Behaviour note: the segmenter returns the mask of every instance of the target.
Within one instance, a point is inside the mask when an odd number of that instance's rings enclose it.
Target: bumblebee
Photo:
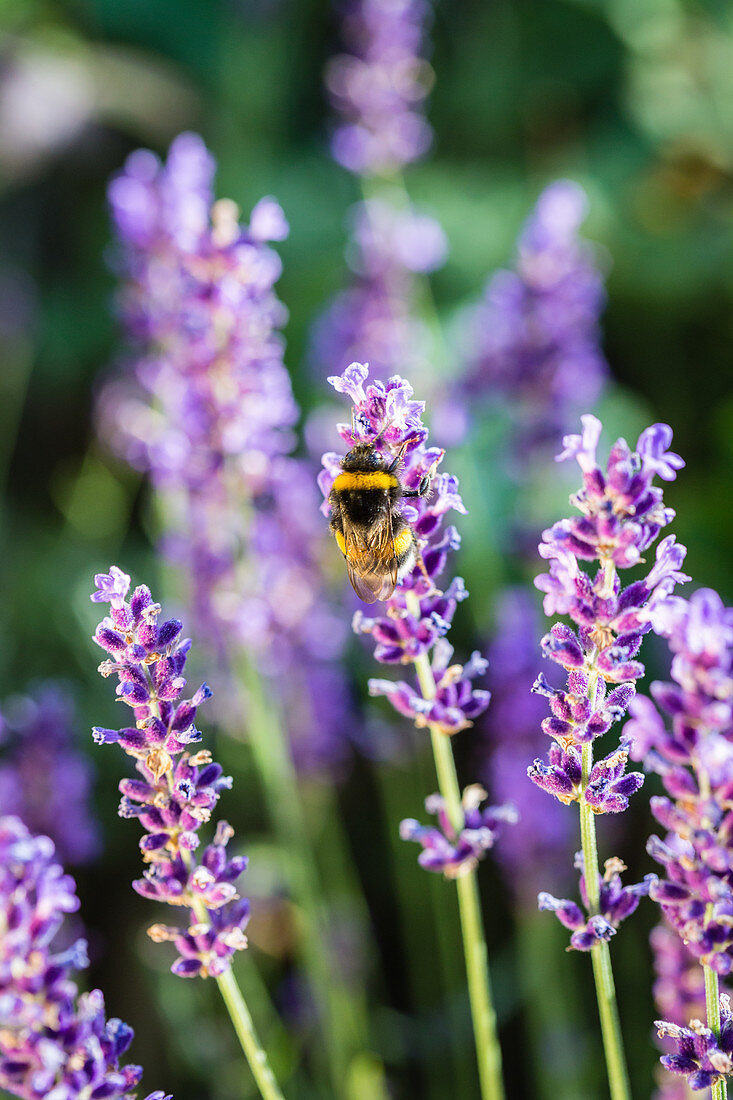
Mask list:
[[[397,473],[406,448],[406,443],[393,460],[386,459],[372,443],[359,442],[341,460],[341,473],[336,477],[329,496],[331,509],[330,528],[346,561],[349,579],[357,595],[366,603],[389,599],[399,581],[421,563],[419,548],[413,531],[400,513],[399,504],[400,498],[425,496],[429,489],[431,476],[423,477],[417,490],[404,489]]]

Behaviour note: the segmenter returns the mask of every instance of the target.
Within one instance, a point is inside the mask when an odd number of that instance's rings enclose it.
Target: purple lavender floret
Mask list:
[[[194,625],[226,671],[243,649],[275,683],[289,726],[301,732],[294,754],[303,768],[340,767],[349,751],[343,728],[331,714],[301,705],[311,687],[309,671],[333,680],[336,659],[346,632],[324,594],[322,567],[324,535],[317,513],[318,502],[311,465],[293,456],[298,409],[283,359],[286,310],[274,291],[282,263],[268,242],[285,239],[289,230],[281,208],[271,197],[260,200],[246,225],[231,200],[213,201],[214,161],[200,137],[185,133],[174,140],[165,163],[146,150],[135,152],[109,187],[109,202],[120,242],[120,311],[137,360],[127,380],[116,379],[104,389],[100,405],[100,436],[133,465],[146,471],[165,500],[164,553],[185,575]]]
[[[419,376],[427,370],[431,343],[430,333],[419,315],[415,275],[429,273],[444,264],[447,248],[446,236],[435,220],[412,209],[400,209],[384,199],[375,198],[359,204],[352,213],[350,240],[347,259],[353,274],[348,288],[337,295],[314,326],[310,357],[319,369],[324,362],[343,367],[353,362],[365,348],[370,348],[370,365],[376,374],[387,374],[400,370]]]
[[[506,824],[515,824],[519,818],[516,809],[510,804],[480,808],[487,797],[486,792],[478,783],[465,788],[462,799],[464,823],[459,832],[452,826],[444,800],[439,794],[430,795],[425,802],[426,811],[438,817],[439,827],[421,825],[416,819],[404,819],[400,825],[400,835],[403,840],[418,842],[424,848],[417,860],[424,869],[443,874],[449,878],[456,878],[471,872],[494,844]]]
[[[461,544],[459,534],[452,526],[444,527],[444,517],[451,510],[466,514],[455,476],[436,472],[445,452],[428,446],[428,432],[422,421],[424,402],[414,400],[411,385],[398,375],[383,381],[368,382],[369,366],[354,362],[339,376],[328,379],[337,392],[350,396],[353,403],[353,424],[338,424],[339,435],[349,448],[359,441],[373,442],[385,456],[394,455],[406,444],[400,478],[405,488],[417,490],[425,476],[432,476],[431,493],[402,504],[402,513],[413,529],[421,549],[424,572],[417,566],[401,581],[385,604],[383,614],[368,618],[359,610],[354,617],[354,630],[373,636],[377,661],[392,664],[409,664],[423,654],[429,654],[438,692],[434,700],[427,700],[407,682],[371,681],[370,691],[387,696],[398,711],[413,718],[419,727],[436,720],[447,735],[469,726],[488,704],[489,693],[473,687],[473,680],[486,666],[476,653],[465,666],[449,664],[454,650],[444,641],[459,602],[468,596],[461,578],[453,578],[443,590],[436,588],[448,563],[449,554]],[[328,494],[340,470],[341,454],[325,453],[318,483],[325,498],[324,511],[328,513]],[[408,603],[408,592],[418,602],[419,614]]]
[[[642,896],[646,896],[656,879],[656,875],[647,875],[642,882],[628,886],[622,886],[620,875],[627,867],[615,856],[605,862],[603,875],[599,875],[599,913],[590,914],[584,873],[582,853],[577,852],[574,865],[581,871],[580,882],[580,893],[586,913],[575,902],[565,899],[558,899],[546,892],[541,892],[538,896],[539,909],[553,911],[564,926],[573,932],[568,950],[588,951],[598,943],[610,940],[622,922],[635,911]]]
[[[694,1091],[710,1088],[715,1083],[724,1079],[733,1072],[733,1018],[730,1007],[730,998],[724,994],[720,998],[721,1029],[719,1038],[698,1019],[692,1019],[687,1027],[662,1020],[654,1021],[660,1037],[669,1037],[674,1041],[676,1052],[661,1058],[662,1065],[671,1072],[686,1077],[687,1086]]]
[[[67,863],[82,864],[91,861],[100,849],[100,834],[90,806],[93,777],[91,765],[75,745],[75,716],[71,697],[62,685],[47,682],[32,687],[27,695],[11,697],[4,703],[0,739],[3,748],[0,766],[0,804],[4,813],[18,816],[32,833],[51,837],[62,860]]]
[[[603,276],[594,247],[579,237],[579,228],[587,213],[588,200],[580,185],[565,179],[550,184],[543,192],[519,239],[514,270],[497,272],[488,283],[482,300],[470,322],[472,332],[466,390],[472,399],[510,402],[522,448],[535,450],[568,429],[581,409],[594,405],[609,370],[601,349],[599,321],[606,299]]]
[[[227,855],[226,847],[234,832],[224,820],[217,824],[213,841],[199,853],[201,826],[210,820],[222,791],[232,786],[208,750],[188,751],[202,739],[195,723],[197,708],[212,695],[205,682],[190,697],[182,698],[187,681],[183,675],[191,641],[181,639],[182,625],[178,620],[159,621],[161,610],[146,586],[138,586],[127,601],[130,578],[118,570],[116,592],[110,592],[110,575],[96,575],[93,601],[111,600],[110,614],[98,626],[94,640],[111,656],[98,667],[102,676],[118,675],[117,698],[132,708],[136,725],[119,729],[94,728],[95,742],[102,744],[116,743],[135,760],[140,778],[121,780],[120,816],[138,819],[145,832],[139,844],[148,869],[132,886],[145,897],[190,911],[187,930],[155,925],[148,932],[154,940],[173,939],[180,953],[171,970],[181,976],[219,976],[230,967],[233,953],[248,946],[244,932],[249,916],[249,904],[240,898],[235,883],[248,864],[245,857]]]
[[[696,958],[722,976],[733,971],[733,870],[730,803],[733,792],[733,609],[725,607],[716,592],[702,588],[687,600],[672,596],[654,606],[649,615],[655,631],[667,638],[672,654],[672,682],[651,684],[651,693],[658,707],[668,715],[668,728],[652,701],[641,697],[630,707],[632,715],[624,730],[632,754],[660,775],[668,795],[651,799],[652,812],[667,833],[664,839],[652,835],[647,848],[652,856],[665,867],[666,876],[650,894]]]
[[[142,1079],[141,1066],[119,1064],[133,1038],[133,1030],[117,1018],[106,1018],[103,994],[99,989],[80,995],[73,972],[88,966],[85,941],[80,940],[61,952],[53,946],[66,914],[79,910],[74,882],[56,861],[53,842],[46,836],[33,836],[17,817],[0,817],[0,956],[0,1087],[26,1100],[135,1100],[131,1091]],[[146,1100],[172,1100],[158,1090]]]
[[[342,120],[333,133],[332,150],[334,158],[347,169],[359,175],[391,175],[422,156],[432,143],[432,132],[423,115],[423,104],[432,83],[432,70],[423,58],[425,27],[431,9],[426,0],[345,0],[341,7],[341,24],[343,43],[348,52],[333,58],[326,69],[326,84],[334,107]]]

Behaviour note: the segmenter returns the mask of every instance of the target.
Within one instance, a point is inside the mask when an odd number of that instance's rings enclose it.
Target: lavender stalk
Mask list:
[[[182,623],[174,619],[158,623],[161,610],[146,586],[138,586],[127,601],[131,578],[114,565],[108,574],[97,574],[92,601],[110,603],[110,614],[100,622],[93,638],[110,656],[99,666],[102,676],[118,675],[117,697],[132,708],[136,725],[120,729],[94,728],[94,739],[99,744],[117,743],[134,760],[141,779],[122,779],[120,816],[138,819],[146,832],[139,843],[147,867],[142,878],[132,883],[135,890],[144,897],[188,910],[188,927],[154,924],[147,932],[155,942],[173,942],[179,954],[170,969],[180,977],[215,977],[263,1100],[284,1100],[255,1031],[252,1019],[231,970],[232,955],[248,946],[244,930],[249,918],[249,902],[239,896],[235,883],[248,864],[245,856],[228,857],[226,847],[234,832],[226,821],[218,821],[213,840],[198,857],[200,827],[210,820],[222,790],[232,785],[208,750],[188,751],[202,739],[195,723],[197,707],[212,695],[205,683],[189,699],[181,699],[186,683],[183,673],[191,641],[181,639]]]
[[[443,529],[443,518],[450,509],[465,511],[455,477],[436,472],[444,452],[427,446],[427,432],[421,420],[424,403],[412,400],[412,388],[400,376],[368,383],[368,366],[354,363],[342,375],[328,379],[336,390],[353,399],[352,426],[339,424],[339,433],[346,444],[365,443],[378,447],[383,455],[403,454],[400,481],[404,489],[417,491],[427,477],[435,474],[430,499],[423,495],[401,506],[401,514],[419,540],[421,558],[385,601],[385,614],[367,619],[360,610],[354,616],[354,630],[373,636],[377,661],[416,666],[419,691],[406,681],[372,680],[369,685],[370,694],[387,696],[396,710],[430,731],[440,792],[426,800],[427,811],[438,814],[440,828],[422,826],[416,819],[401,822],[401,837],[419,842],[423,850],[418,860],[422,867],[456,880],[483,1100],[503,1098],[500,1055],[490,991],[485,944],[475,872],[479,861],[493,844],[501,826],[517,816],[508,806],[479,809],[486,793],[476,786],[467,788],[461,798],[449,736],[469,727],[489,703],[488,693],[473,687],[472,680],[484,671],[486,662],[476,653],[465,667],[451,663],[452,649],[445,637],[459,601],[467,596],[461,577],[453,579],[443,593],[434,584],[445,568],[449,552],[460,543],[455,528]],[[342,469],[340,455],[327,453],[319,483],[326,498]]]
[[[599,871],[595,819],[598,814],[624,812],[630,796],[644,783],[641,773],[625,773],[629,752],[625,744],[594,762],[592,745],[623,715],[635,693],[634,682],[645,670],[636,657],[649,624],[650,609],[667,597],[677,582],[689,579],[679,571],[686,552],[670,535],[657,546],[656,563],[645,579],[622,588],[616,570],[635,565],[675,514],[663,504],[661,489],[651,484],[655,475],[671,481],[684,462],[668,450],[672,434],[668,426],[656,424],[641,434],[635,452],[621,439],[612,447],[605,473],[597,465],[596,450],[602,426],[594,416],[584,415],[582,435],[566,436],[560,459],[576,457],[583,474],[583,488],[570,499],[582,515],[558,522],[543,534],[540,555],[550,562],[549,572],[537,578],[536,586],[545,592],[545,613],[570,615],[578,630],[557,622],[541,642],[544,655],[568,671],[568,690],[554,689],[541,674],[532,689],[548,698],[552,715],[544,720],[543,729],[553,740],[547,764],[537,758],[527,772],[534,783],[566,804],[579,802],[582,849],[578,859],[584,913],[575,902],[540,893],[539,908],[552,910],[572,933],[570,948],[591,952],[612,1100],[627,1100],[630,1094],[608,944],[621,922],[633,912],[656,878],[650,875],[634,886],[622,886],[620,876],[625,868],[619,859],[607,859],[602,879]],[[579,560],[598,562],[595,578],[580,569]]]

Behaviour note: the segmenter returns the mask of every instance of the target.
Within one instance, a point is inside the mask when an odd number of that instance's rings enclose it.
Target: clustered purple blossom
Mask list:
[[[443,797],[438,794],[430,795],[425,802],[425,811],[438,817],[439,826],[424,826],[414,819],[404,819],[400,825],[400,835],[403,840],[419,842],[423,850],[418,858],[419,864],[427,870],[443,874],[449,878],[456,878],[471,872],[494,844],[506,824],[515,824],[519,818],[516,809],[512,805],[480,807],[487,797],[486,791],[477,783],[466,787],[462,796],[463,824],[458,831],[451,822]]]
[[[646,847],[667,873],[649,892],[689,952],[701,963],[723,977],[733,971],[733,861],[731,857],[731,795],[733,791],[733,613],[713,590],[701,589],[687,599],[672,596],[651,608],[650,619],[654,630],[667,639],[672,654],[671,681],[651,684],[652,701],[638,696],[631,708],[632,718],[624,727],[633,755],[660,776],[668,794],[651,799],[652,813],[667,832],[664,839],[652,835]],[[724,1030],[718,1044],[707,1029],[693,1021],[688,1028],[678,1026],[679,1021],[660,1022],[659,1029],[676,1041],[677,1052],[661,1060],[673,1072],[688,1075],[688,1084],[695,1089],[707,1087],[717,1074],[731,1074],[731,1025],[726,1003]],[[669,715],[668,729],[656,706]]]
[[[695,1091],[709,1088],[716,1082],[733,1073],[733,1018],[730,1007],[730,998],[724,994],[720,997],[721,1030],[718,1037],[698,1019],[692,1019],[687,1027],[660,1020],[655,1022],[660,1037],[668,1036],[674,1040],[677,1052],[661,1057],[662,1065],[671,1072],[685,1076],[688,1087]]]
[[[511,403],[518,448],[525,453],[547,444],[571,426],[581,409],[594,405],[609,371],[600,346],[599,319],[606,301],[603,276],[594,247],[577,234],[588,209],[587,197],[578,183],[559,179],[544,190],[519,239],[514,269],[497,271],[487,283],[483,300],[470,317],[466,389],[471,401]]]
[[[402,512],[420,543],[425,573],[417,565],[384,603],[383,614],[370,618],[357,610],[353,623],[356,633],[370,634],[375,643],[375,656],[378,662],[407,665],[423,654],[429,654],[438,691],[435,699],[428,701],[406,681],[370,680],[370,693],[387,696],[398,711],[422,726],[434,722],[447,736],[469,726],[489,703],[488,692],[472,687],[472,680],[486,665],[476,653],[465,667],[450,663],[453,651],[445,638],[459,602],[468,596],[462,578],[454,577],[442,592],[436,587],[446,567],[449,553],[460,545],[460,538],[454,526],[443,527],[444,518],[450,510],[465,513],[455,476],[436,472],[444,452],[427,444],[428,432],[422,421],[424,402],[414,400],[412,388],[402,377],[394,376],[386,382],[368,380],[369,367],[353,362],[341,376],[328,378],[332,386],[353,401],[353,433],[351,425],[339,424],[338,432],[349,448],[358,441],[374,443],[386,455],[394,455],[406,444],[400,479],[406,488],[416,490],[426,476],[432,476],[431,493],[402,502]],[[340,469],[341,454],[326,453],[318,481],[325,500]],[[419,603],[419,616],[413,613],[406,599],[410,592]]]
[[[182,698],[187,681],[183,675],[191,641],[181,639],[182,623],[177,620],[158,621],[162,611],[145,585],[138,586],[127,601],[130,578],[114,565],[108,574],[98,574],[92,601],[110,603],[110,612],[97,627],[94,640],[110,655],[98,668],[103,676],[118,675],[117,698],[132,708],[135,725],[118,729],[94,727],[94,740],[100,744],[116,743],[135,760],[140,779],[122,779],[120,816],[138,819],[145,832],[139,844],[147,867],[142,878],[133,883],[134,889],[144,897],[189,910],[188,928],[154,925],[148,932],[155,941],[171,940],[179,953],[171,969],[179,977],[218,976],[230,968],[232,955],[248,946],[244,932],[249,916],[249,902],[239,896],[235,883],[248,864],[246,857],[227,855],[226,847],[234,831],[225,821],[218,822],[213,839],[199,855],[201,825],[209,822],[222,791],[232,786],[208,750],[189,751],[202,737],[194,723],[198,706],[212,695],[205,683],[189,698]]]
[[[515,827],[508,831],[497,848],[497,860],[506,872],[506,882],[527,906],[536,904],[538,886],[549,862],[562,867],[558,854],[568,852],[572,822],[557,802],[549,802],[537,786],[527,783],[527,758],[542,748],[541,724],[545,711],[542,696],[529,692],[536,675],[536,641],[539,630],[539,616],[530,594],[520,587],[506,589],[500,597],[495,615],[494,638],[489,649],[488,684],[491,691],[491,705],[484,720],[487,736],[480,744],[475,760],[482,770],[494,798],[501,800],[513,798],[521,790],[521,815]]]
[[[120,1064],[133,1039],[133,1030],[119,1019],[106,1017],[102,991],[79,994],[73,972],[88,966],[85,940],[79,940],[65,950],[58,950],[54,942],[66,915],[80,909],[74,882],[56,861],[54,844],[47,836],[34,836],[16,816],[0,817],[0,965],[0,1086],[14,1095],[30,1100],[135,1100],[131,1091],[142,1078],[142,1067]],[[146,1100],[172,1100],[160,1090],[149,1094]]]
[[[75,744],[73,701],[60,684],[46,682],[32,687],[27,695],[11,697],[5,701],[0,719],[0,804],[4,813],[18,816],[33,834],[49,835],[64,863],[83,864],[94,858],[100,846],[99,828],[90,808],[93,773],[91,765]]]
[[[641,883],[623,887],[620,875],[627,867],[615,856],[605,862],[603,875],[599,875],[599,905],[597,913],[590,913],[582,853],[578,852],[575,858],[575,867],[580,870],[580,895],[588,915],[572,900],[558,899],[546,892],[539,892],[538,901],[540,910],[553,911],[564,926],[573,932],[568,949],[588,951],[599,942],[609,940],[615,934],[620,923],[635,911],[641,897],[648,894],[651,886],[656,879],[656,875],[647,875]]]
[[[165,552],[186,574],[195,626],[225,667],[242,647],[275,679],[292,728],[302,731],[293,753],[305,768],[341,762],[346,750],[342,722],[326,701],[344,631],[324,596],[320,563],[325,535],[317,517],[317,497],[309,464],[291,456],[298,410],[283,359],[284,341],[279,330],[288,316],[274,289],[282,263],[267,241],[282,240],[289,230],[281,209],[272,198],[260,200],[246,226],[234,203],[213,198],[214,161],[200,137],[189,132],[174,140],[165,164],[145,149],[133,153],[109,187],[109,200],[121,247],[121,312],[137,357],[133,378],[111,383],[101,397],[101,431],[127,460],[148,472],[164,500]]]
[[[353,209],[347,258],[352,274],[350,285],[336,296],[314,326],[311,357],[315,364],[329,363],[344,367],[354,361],[366,347],[370,349],[370,364],[375,373],[386,374],[401,369],[420,376],[428,370],[431,335],[417,308],[418,291],[415,276],[427,274],[441,266],[445,260],[447,244],[442,228],[434,219],[413,209],[398,208],[385,198],[371,198]]]
[[[674,514],[663,502],[661,489],[651,483],[656,475],[671,481],[683,463],[679,456],[667,451],[673,433],[667,425],[655,424],[640,435],[635,452],[620,438],[611,449],[605,472],[597,465],[596,450],[602,426],[595,416],[582,416],[583,434],[566,436],[560,460],[575,456],[583,474],[583,488],[570,498],[580,515],[560,521],[544,533],[539,552],[549,563],[549,572],[536,578],[535,584],[544,594],[545,613],[569,615],[577,629],[558,622],[542,640],[543,654],[568,672],[567,690],[552,687],[541,674],[532,689],[549,699],[551,714],[541,725],[553,741],[547,763],[537,758],[527,772],[534,783],[566,804],[575,801],[589,806],[596,814],[622,812],[643,782],[642,773],[625,771],[630,751],[625,743],[594,763],[584,779],[581,755],[623,715],[635,695],[634,681],[644,674],[644,666],[636,658],[656,607],[667,598],[677,582],[690,579],[680,571],[686,551],[669,535],[657,547],[656,562],[646,577],[622,588],[616,569],[636,565]],[[582,560],[598,562],[595,577],[579,568]]]
[[[432,132],[423,114],[423,106],[432,82],[432,70],[423,57],[425,32],[431,6],[424,0],[344,0],[341,9],[342,40],[347,52],[333,58],[326,69],[326,84],[334,107],[341,119],[334,132],[331,145],[334,158],[352,173],[365,176],[392,175],[422,156],[431,145]]]

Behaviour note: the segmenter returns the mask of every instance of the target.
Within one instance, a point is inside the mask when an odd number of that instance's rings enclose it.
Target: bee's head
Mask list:
[[[361,442],[356,444],[345,456],[340,464],[345,471],[364,470],[378,470],[384,467],[385,461],[382,455],[378,452],[373,443],[367,442]]]

